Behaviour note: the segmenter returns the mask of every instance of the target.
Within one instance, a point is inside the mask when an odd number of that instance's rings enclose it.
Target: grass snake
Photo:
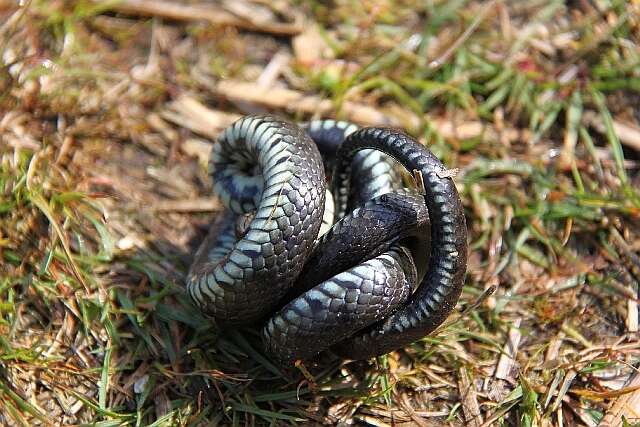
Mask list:
[[[400,131],[386,128],[361,128],[346,122],[323,120],[297,126],[271,116],[246,116],[224,130],[211,152],[209,170],[214,186],[226,209],[215,221],[195,257],[187,278],[187,291],[196,305],[217,322],[230,325],[260,325],[267,350],[283,365],[310,358],[328,348],[347,358],[364,359],[398,349],[431,333],[447,318],[459,298],[466,270],[467,236],[463,208],[454,184],[442,163],[428,149]],[[424,190],[404,188],[398,164],[410,172],[419,172],[424,182]]]

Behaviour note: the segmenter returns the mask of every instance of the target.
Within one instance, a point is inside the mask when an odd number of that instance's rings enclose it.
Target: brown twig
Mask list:
[[[624,418],[631,423],[638,421],[640,418],[640,389],[636,389],[632,392],[618,397],[609,409],[599,424],[600,427],[618,427],[623,425]],[[640,375],[637,371],[625,386],[625,389],[640,387]]]
[[[300,33],[303,28],[303,21],[301,13],[293,12],[293,22],[274,22],[256,18],[247,13],[239,17],[237,9],[235,14],[227,8],[212,4],[182,4],[175,2],[156,0],[124,0],[115,4],[113,8],[121,12],[139,15],[156,16],[183,21],[206,21],[212,24],[233,26],[249,30],[282,35],[292,35]]]
[[[483,420],[477,399],[477,395],[471,378],[465,367],[458,368],[458,388],[461,398],[463,411],[467,426],[476,427],[482,426]]]
[[[153,206],[153,210],[157,212],[209,212],[221,210],[221,205],[218,199],[213,197],[205,197],[203,198],[192,198],[184,200],[172,200],[162,201]]]

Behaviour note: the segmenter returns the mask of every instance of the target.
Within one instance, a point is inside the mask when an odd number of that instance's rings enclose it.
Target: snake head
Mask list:
[[[240,215],[236,218],[235,227],[235,234],[237,239],[244,237],[248,230],[251,223],[256,215],[256,210],[251,212],[245,213]]]

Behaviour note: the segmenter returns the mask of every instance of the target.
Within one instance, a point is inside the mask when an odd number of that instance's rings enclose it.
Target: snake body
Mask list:
[[[271,312],[296,279],[309,255],[320,227],[324,210],[326,187],[323,164],[318,150],[308,135],[300,128],[272,117],[248,116],[226,129],[212,149],[209,165],[215,191],[232,214],[238,215],[255,211],[255,215],[244,236],[230,247],[228,226],[220,237],[227,242],[223,251],[213,253],[213,258],[199,258],[193,266],[187,280],[187,289],[194,302],[207,314],[230,323],[243,324],[259,320]]]
[[[426,148],[403,133],[392,129],[376,128],[364,128],[350,135],[340,147],[333,179],[334,192],[337,196],[336,207],[338,216],[344,214],[348,205],[348,193],[352,172],[352,161],[358,151],[366,148],[379,150],[393,157],[409,171],[418,171],[424,179],[424,200],[428,209],[431,226],[431,252],[426,275],[407,303],[389,317],[363,332],[354,336],[350,345],[342,345],[339,352],[353,358],[368,357],[373,354],[383,354],[394,349],[402,347],[431,333],[442,323],[454,308],[460,296],[466,270],[467,254],[467,231],[462,203],[452,180],[443,164]]]
[[[406,345],[432,332],[452,310],[460,294],[466,266],[466,228],[461,204],[455,188],[443,165],[424,147],[400,132],[388,129],[362,128],[345,122],[315,121],[301,128],[268,116],[248,116],[235,123],[222,134],[212,150],[210,168],[215,190],[228,210],[214,225],[198,252],[187,279],[187,289],[193,300],[204,312],[220,322],[239,324],[264,322],[263,335],[266,347],[276,359],[285,364],[308,358],[329,347],[349,358],[368,358]],[[413,190],[402,190],[396,164],[393,159],[410,171],[418,170],[425,180],[425,195]],[[325,170],[330,171],[331,191],[326,190]],[[238,221],[244,214],[249,222],[238,229]]]

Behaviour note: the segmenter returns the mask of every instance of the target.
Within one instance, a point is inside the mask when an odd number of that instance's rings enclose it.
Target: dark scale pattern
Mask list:
[[[351,162],[352,176],[357,177],[357,185],[352,185],[349,193],[349,206],[359,206],[333,226],[320,240],[294,287],[285,297],[285,301],[293,301],[298,296],[306,300],[307,295],[303,293],[322,281],[332,278],[330,282],[346,285],[353,283],[353,279],[345,281],[333,276],[359,263],[358,273],[376,272],[374,268],[360,263],[378,255],[395,256],[395,253],[384,252],[394,243],[411,236],[411,240],[403,242],[411,249],[414,260],[418,261],[418,278],[424,277],[429,257],[429,240],[430,236],[428,214],[423,196],[408,190],[400,191],[401,184],[395,161],[384,153],[374,150],[362,150],[356,154]],[[271,322],[263,332],[265,338],[275,357],[282,361],[309,357],[336,342],[336,337],[348,337],[363,326],[359,323],[351,321],[342,325],[339,335],[335,329],[327,336],[313,335],[298,326],[299,314],[287,311],[296,307],[289,304],[280,313],[277,323]],[[311,123],[309,132],[325,158],[325,163],[334,161],[337,149],[347,134],[355,132],[358,128],[346,122],[329,122]],[[389,303],[384,295],[375,295],[373,300],[364,294],[350,302],[348,294],[345,298],[346,304],[335,299],[315,315],[319,318],[329,315],[344,316],[344,311],[351,309],[363,312],[369,304]],[[269,345],[274,336],[287,338],[287,344]],[[314,345],[303,344],[312,338]],[[386,268],[402,268],[397,264]],[[397,271],[392,274],[404,274],[404,271]],[[408,297],[409,293],[402,293],[403,298]],[[400,300],[393,300],[396,307]]]
[[[446,168],[428,149],[403,133],[393,129],[377,128],[364,128],[350,135],[339,149],[332,185],[337,196],[336,207],[338,216],[344,215],[348,204],[347,196],[351,178],[351,162],[355,154],[362,149],[378,149],[393,157],[410,172],[416,170],[422,173],[425,185],[425,199],[431,223],[431,252],[427,273],[417,289],[403,307],[381,322],[338,345],[335,350],[348,357],[360,359],[382,354],[407,345],[433,332],[453,310],[462,290],[467,258],[467,232],[463,208],[452,178],[446,176]]]
[[[348,203],[348,210],[352,210],[379,195],[386,194],[398,189],[401,185],[401,176],[397,169],[396,164],[392,158],[376,150],[363,150],[356,154],[351,166],[353,171],[352,177],[353,181],[350,188]]]
[[[459,296],[466,264],[466,228],[459,198],[450,178],[443,178],[444,166],[424,147],[398,131],[372,128],[358,130],[357,126],[345,122],[317,121],[307,124],[306,129],[325,157],[324,167],[317,149],[306,133],[294,126],[270,117],[252,116],[240,120],[225,131],[212,151],[210,169],[215,191],[229,210],[213,227],[198,252],[188,277],[188,291],[194,301],[206,313],[223,322],[251,323],[280,309],[267,323],[263,330],[266,347],[283,364],[310,357],[330,347],[351,358],[366,358],[401,347],[432,332],[452,310]],[[334,168],[332,185],[338,221],[320,240],[316,239],[322,220],[327,226],[333,223],[331,211],[324,212],[325,184],[323,169]],[[399,190],[401,183],[394,158],[409,171],[420,170],[425,178],[426,195],[417,194],[414,190]]]
[[[221,260],[197,259],[187,280],[188,291],[195,303],[208,314],[221,321],[235,323],[248,323],[261,318],[271,312],[298,275],[313,246],[321,222],[325,195],[325,181],[322,160],[315,146],[300,128],[271,117],[251,116],[239,120],[221,135],[213,149],[210,164],[210,171],[216,191],[227,208],[238,215],[253,210],[257,211],[243,238],[238,241]],[[266,281],[263,269],[271,273]],[[305,218],[302,222],[300,212],[304,209]]]
[[[391,245],[405,238],[412,236],[418,241],[420,247],[428,247],[429,236],[427,232],[429,223],[428,212],[422,195],[410,191],[387,193],[370,200],[361,207],[354,210],[339,221],[320,239],[289,296],[296,296],[354,265],[381,254],[389,249]],[[414,257],[426,263],[425,253],[419,259],[414,252]]]
[[[349,209],[353,209],[378,196],[401,188],[401,178],[394,161],[391,157],[377,150],[363,150],[355,154],[352,161],[353,179],[349,195]],[[318,147],[324,161],[326,171],[331,172],[334,166],[338,150],[343,141],[351,134],[359,129],[356,125],[344,121],[320,120],[303,125]]]
[[[398,246],[393,246],[390,251],[345,271],[322,283],[290,302],[270,319],[263,331],[268,349],[281,364],[289,364],[298,359],[307,359],[363,328],[377,321],[396,309],[405,302],[416,280],[416,274],[410,254]]]

